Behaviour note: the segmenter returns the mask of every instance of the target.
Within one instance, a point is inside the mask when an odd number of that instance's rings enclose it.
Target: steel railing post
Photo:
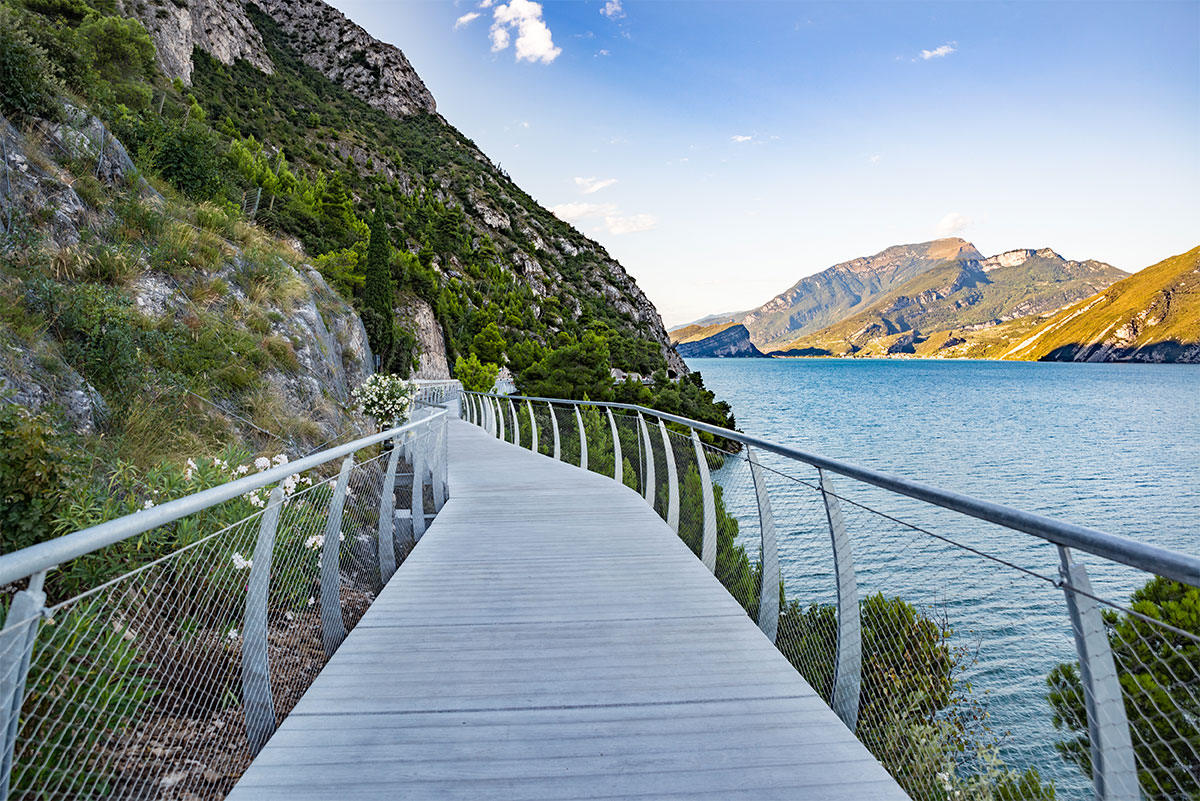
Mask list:
[[[664,448],[664,452],[667,472],[667,482],[668,498],[666,522],[677,534],[679,529],[679,492],[677,468],[675,462],[673,448],[668,430],[664,422],[659,418],[659,426]]]
[[[495,412],[498,425],[498,438],[503,441],[507,441],[506,428],[502,404],[498,397],[494,399],[495,405]]]
[[[423,432],[418,433],[414,432],[411,451],[412,480],[411,484],[410,505],[413,541],[414,545],[422,537],[425,531],[424,500],[425,465],[426,457],[422,445],[427,433]]]
[[[553,406],[549,403],[547,403],[551,420],[553,437],[553,457],[556,461],[561,459],[561,452],[559,430],[556,415]]]
[[[531,402],[526,399],[526,407],[529,415],[531,434],[531,451],[535,453],[539,453],[538,436],[538,428],[533,408]]]
[[[272,492],[268,505],[261,518],[258,537],[253,554],[247,589],[243,626],[242,651],[242,686],[245,709],[244,726],[251,756],[256,756],[276,730],[276,715],[271,687],[268,645],[268,613],[270,578],[276,532],[284,497],[283,486],[277,486]]]
[[[588,446],[586,433],[581,414],[579,405],[574,405],[574,411],[578,429],[580,442],[580,448],[579,467],[584,470],[588,470]]]
[[[623,484],[623,459],[617,426],[611,410],[606,408],[606,411],[610,425],[613,443],[614,467],[613,478],[618,484]]]
[[[701,487],[703,512],[703,527],[701,547],[701,561],[711,573],[715,573],[716,568],[717,546],[716,516],[714,492],[710,473],[704,449],[696,431],[692,428],[691,437],[695,452]]]
[[[345,637],[346,631],[340,598],[340,575],[339,564],[342,516],[349,482],[349,475],[355,459],[352,453],[344,459],[334,491],[327,523],[325,528],[320,569],[320,608],[322,623],[322,639],[326,657],[331,658]]]
[[[380,576],[380,586],[385,585],[396,569],[394,527],[395,480],[401,448],[399,435],[392,442],[392,451],[389,457],[381,493],[378,520],[378,556]]]
[[[449,420],[444,418],[440,421],[441,427],[441,454],[439,462],[441,472],[442,496],[442,506],[450,496],[450,490],[448,474],[449,468]]]
[[[446,490],[444,480],[444,457],[446,433],[446,428],[443,423],[432,430],[432,457],[430,461],[430,477],[433,499],[433,505],[432,512],[438,513],[444,505],[446,498]]]
[[[644,454],[644,468],[643,473],[645,484],[643,488],[643,495],[647,503],[653,508],[655,500],[655,492],[656,488],[654,454],[646,423],[643,416],[639,411],[638,416],[639,427]]]
[[[1074,561],[1068,547],[1058,546],[1060,557],[1060,570],[1079,661],[1079,674],[1084,693],[1089,735],[1094,796],[1097,801],[1137,801],[1141,798],[1136,765],[1121,687],[1100,606],[1094,598],[1089,578],[1083,564]]]
[[[510,397],[507,401],[509,409],[509,413],[512,425],[512,441],[514,445],[520,446],[520,432],[516,410],[513,402]]]
[[[43,615],[46,597],[43,589],[46,571],[40,571],[30,576],[28,587],[14,595],[0,633],[0,708],[5,714],[0,729],[0,799],[7,799],[13,767],[15,747],[26,686],[39,625]]]
[[[837,647],[831,707],[853,733],[856,728],[861,688],[861,624],[855,568],[851,544],[840,507],[839,499],[834,492],[832,481],[825,471],[818,469],[819,484],[825,507],[831,537],[837,592]]]
[[[760,589],[758,623],[761,630],[771,641],[775,643],[778,628],[780,572],[777,550],[776,534],[771,507],[764,475],[754,450],[747,446],[747,450],[756,492],[760,523],[762,558],[762,583]]]

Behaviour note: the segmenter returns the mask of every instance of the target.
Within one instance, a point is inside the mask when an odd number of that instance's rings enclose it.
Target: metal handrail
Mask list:
[[[440,409],[419,420],[347,443],[316,454],[144,510],[93,526],[0,556],[0,585],[11,583],[219,504],[283,480],[289,476],[329,463],[369,446],[383,442],[447,414],[446,409]]]
[[[467,392],[463,393],[485,397],[627,410],[648,415],[757,448],[899,494],[1038,537],[1059,546],[1073,548],[1132,567],[1200,587],[1200,558],[1099,530],[1062,521],[914,481],[809,452],[763,438],[637,405],[602,401],[581,401],[528,396]]]

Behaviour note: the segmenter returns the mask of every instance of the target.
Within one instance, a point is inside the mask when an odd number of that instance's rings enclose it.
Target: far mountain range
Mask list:
[[[894,246],[872,256],[842,262],[803,279],[754,310],[710,316],[669,332],[682,356],[905,356],[1109,361],[1113,360],[1200,362],[1200,247],[1130,275],[1104,262],[1068,260],[1050,248],[1009,250],[987,258],[963,238],[946,238],[924,243]]]

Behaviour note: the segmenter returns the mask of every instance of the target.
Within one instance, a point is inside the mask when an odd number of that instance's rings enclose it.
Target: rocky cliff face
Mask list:
[[[724,328],[708,336],[677,344],[676,348],[681,356],[690,358],[701,357],[765,357],[763,353],[752,343],[748,331],[744,325],[736,324]]]
[[[434,99],[403,53],[394,46],[377,40],[335,9],[319,0],[257,0],[256,4],[293,38],[304,62],[371,105],[396,118],[423,112],[437,113]]]
[[[185,3],[167,2],[158,4],[144,0],[117,0],[122,13],[139,19],[150,34],[156,46],[159,67],[167,77],[182,79],[186,84],[191,82],[193,49],[198,47],[226,65],[243,58],[265,72],[273,72],[273,66],[266,54],[261,35],[248,19],[241,0],[189,0]]]

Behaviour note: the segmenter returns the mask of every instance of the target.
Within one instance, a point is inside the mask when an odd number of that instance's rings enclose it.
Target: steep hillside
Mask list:
[[[981,258],[974,246],[962,239],[948,238],[917,244],[894,246],[872,256],[852,259],[802,279],[786,291],[737,320],[746,326],[754,343],[763,349],[780,347],[805,334],[817,331],[867,308],[876,299],[938,264],[947,260]]]
[[[1009,343],[993,346],[990,354],[998,358],[1063,361],[1200,362],[1200,246],[1146,268],[1071,306],[1043,321],[1033,330],[1018,338],[1014,331]]]
[[[1031,315],[1058,309],[1112,284],[1126,274],[1109,265],[1091,260],[1081,262],[1066,260],[1050,249],[1009,251],[986,259],[963,259],[941,263],[880,297],[865,310],[817,332],[788,343],[780,352],[798,351],[800,355],[889,355],[922,352],[919,346],[941,332],[951,332],[939,339],[938,350],[958,346],[965,340],[959,334],[978,331]]]
[[[751,342],[746,326],[736,323],[724,323],[706,327],[698,326],[690,326],[675,333],[675,344],[678,351],[683,357],[761,357],[766,356]]]

